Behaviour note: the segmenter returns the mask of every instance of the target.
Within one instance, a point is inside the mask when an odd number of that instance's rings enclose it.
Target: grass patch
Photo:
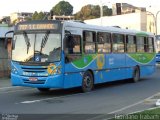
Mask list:
[[[160,120],[160,108],[156,108],[156,109],[149,110],[145,110],[145,111],[132,114],[124,115],[119,115],[115,116],[115,118],[111,120]]]
[[[159,114],[160,116],[160,108],[155,108],[157,109],[147,110],[146,110],[142,112],[139,113],[143,114]]]

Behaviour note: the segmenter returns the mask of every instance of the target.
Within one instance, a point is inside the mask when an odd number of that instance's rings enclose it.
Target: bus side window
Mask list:
[[[144,52],[149,52],[149,49],[148,46],[149,48],[148,44],[149,46],[148,42],[149,42],[147,37],[144,37]]]
[[[152,53],[153,51],[154,53],[154,42],[152,37],[148,37],[148,52]]]
[[[67,36],[67,38],[65,42],[65,46],[66,44],[65,48],[65,52],[69,54],[72,54],[73,53],[73,49],[75,45],[75,41],[73,36],[72,35],[68,35],[70,36]]]
[[[128,53],[132,53],[136,52],[136,47],[135,36],[131,35],[127,35],[126,37],[126,41],[127,51]]]
[[[103,32],[99,32],[97,33],[97,37],[98,47],[97,45],[98,49],[98,53],[107,53],[111,52],[111,35],[112,34]]]
[[[118,53],[123,53],[125,50],[125,46],[124,48],[125,42],[124,43],[125,39],[124,41],[124,35],[122,34],[118,34],[114,33],[113,35],[112,33],[113,45],[113,52]]]
[[[72,60],[78,59],[81,54],[81,36],[79,35],[72,35],[72,37],[68,37],[68,39],[64,42],[66,42],[66,46],[64,50],[65,50],[66,57],[66,61],[69,62],[74,61]]]
[[[73,54],[81,54],[81,36],[79,35],[75,35],[73,36],[75,41],[75,45],[73,49]]]
[[[137,52],[145,52],[145,38],[140,36],[137,36]]]
[[[96,51],[96,33],[94,32],[88,31],[84,31],[83,34],[83,42],[84,40],[83,44],[84,48],[84,52],[88,54],[93,53],[97,52]]]

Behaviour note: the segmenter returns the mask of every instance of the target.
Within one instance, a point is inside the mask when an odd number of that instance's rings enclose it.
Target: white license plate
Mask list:
[[[29,78],[29,81],[38,81],[38,78]]]

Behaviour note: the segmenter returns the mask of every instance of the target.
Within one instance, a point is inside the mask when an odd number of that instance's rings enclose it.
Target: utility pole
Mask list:
[[[102,25],[103,20],[102,22],[103,16],[103,5],[101,0],[100,1],[100,14],[101,24],[102,27],[103,23]]]

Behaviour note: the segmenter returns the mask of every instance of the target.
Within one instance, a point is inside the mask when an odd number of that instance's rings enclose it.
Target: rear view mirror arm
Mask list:
[[[7,35],[10,33],[14,33],[14,31],[7,31],[9,32],[5,33],[5,47],[7,50],[7,46],[8,40]]]

